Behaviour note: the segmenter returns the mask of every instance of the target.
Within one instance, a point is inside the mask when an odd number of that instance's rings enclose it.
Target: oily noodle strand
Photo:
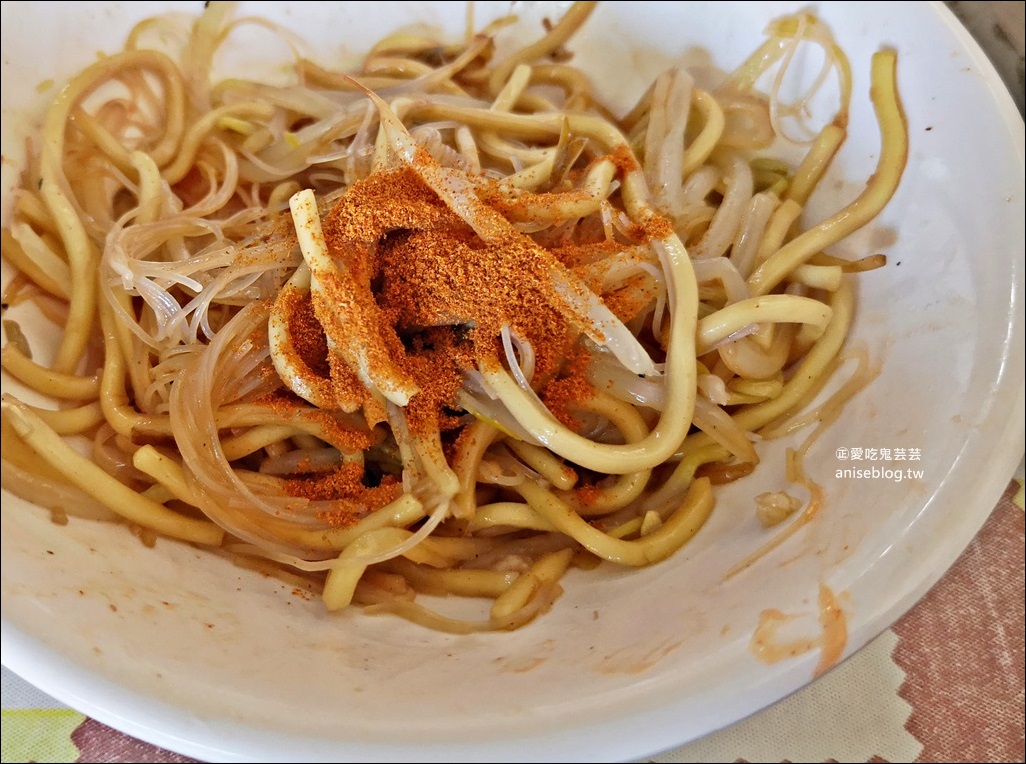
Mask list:
[[[822,405],[809,409],[840,366],[856,303],[851,279],[887,262],[875,252],[852,262],[824,251],[876,217],[896,191],[908,156],[908,131],[897,90],[895,52],[873,56],[871,97],[882,136],[879,158],[862,194],[830,217],[804,230],[802,214],[844,144],[852,94],[850,64],[823,24],[807,13],[772,23],[765,44],[714,89],[697,88],[688,72],[674,68],[659,76],[622,119],[612,114],[572,59],[572,49],[598,4],[581,2],[518,47],[507,44],[516,20],[504,17],[458,43],[398,32],[376,43],[355,71],[296,56],[289,86],[215,77],[217,53],[234,45],[229,6],[213,2],[187,33],[165,18],[146,19],[131,32],[125,49],[88,66],[58,93],[46,115],[2,235],[3,256],[16,274],[4,288],[3,486],[66,523],[68,515],[128,524],[149,544],[161,536],[193,544],[321,595],[329,611],[356,606],[453,633],[519,628],[554,606],[570,568],[661,563],[697,535],[715,506],[715,486],[757,470],[760,441],[819,421],[813,437],[792,454],[789,478],[813,497],[789,525],[729,571],[736,574],[830,508],[803,460],[821,430],[873,376],[868,361]],[[796,165],[775,151],[782,123],[791,124],[835,71],[841,108],[804,128],[813,139]],[[827,57],[813,90],[795,105],[779,101],[780,85],[799,45],[819,45]],[[484,598],[488,607],[471,621],[426,608],[419,594]],[[41,351],[41,336],[53,323],[59,337],[53,355]],[[775,509],[802,504],[777,496]]]
[[[768,258],[749,278],[749,287],[754,294],[765,294],[781,283],[789,273],[813,256],[862,227],[877,216],[895,192],[907,161],[909,151],[907,121],[897,95],[897,55],[892,49],[874,54],[872,65],[872,98],[880,126],[881,148],[877,167],[861,195],[843,210],[797,237]]]

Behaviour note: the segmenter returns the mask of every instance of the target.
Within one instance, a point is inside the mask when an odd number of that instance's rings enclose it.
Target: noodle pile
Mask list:
[[[38,154],[30,158],[3,241],[3,256],[18,272],[5,288],[4,371],[56,405],[44,407],[3,395],[3,484],[6,489],[55,513],[127,522],[151,545],[159,535],[197,544],[321,594],[330,611],[356,604],[450,632],[517,628],[552,607],[569,567],[589,569],[602,560],[638,567],[666,559],[697,533],[714,507],[712,485],[744,477],[757,466],[756,440],[831,416],[825,407],[798,419],[838,365],[855,304],[848,275],[883,265],[882,255],[847,262],[824,251],[875,217],[897,187],[907,155],[907,129],[895,85],[895,54],[881,51],[872,61],[872,97],[881,131],[880,159],[861,196],[826,220],[802,231],[800,214],[844,139],[851,85],[848,62],[821,22],[804,13],[774,22],[762,47],[714,89],[702,89],[683,69],[665,71],[622,119],[607,110],[564,46],[595,8],[582,1],[527,46],[502,54],[503,19],[455,44],[417,32],[397,32],[376,44],[354,73],[329,70],[297,55],[290,87],[212,77],[212,60],[237,26],[261,20],[228,18],[227,4],[213,3],[182,35],[174,56],[147,46],[150,38],[172,36],[173,21],[155,18],[136,25],[122,52],[100,59],[69,82],[48,111]],[[831,122],[814,134],[797,168],[774,157],[774,148],[808,100],[786,105],[779,94],[783,73],[799,44],[820,45],[826,63],[815,89],[835,75],[842,105]],[[16,320],[36,312],[61,330],[56,353],[41,364]],[[479,621],[456,620],[426,607],[418,595],[456,595],[491,600]],[[802,502],[777,494],[759,497],[760,515],[779,523]],[[792,479],[814,495],[789,532],[814,514],[815,487],[801,472],[803,451],[793,453]]]

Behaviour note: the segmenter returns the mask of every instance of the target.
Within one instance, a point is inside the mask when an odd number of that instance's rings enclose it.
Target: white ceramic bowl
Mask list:
[[[649,569],[572,572],[554,611],[518,632],[458,637],[431,632],[389,617],[324,613],[319,602],[299,599],[282,586],[190,548],[163,540],[151,551],[122,529],[77,520],[62,528],[5,492],[2,515],[3,663],[60,700],[134,736],[208,760],[608,760],[636,758],[688,741],[765,707],[812,680],[818,651],[767,665],[749,647],[762,610],[771,608],[806,617],[798,623],[815,639],[820,583],[839,595],[848,629],[844,655],[850,655],[908,610],[957,558],[997,500],[1023,450],[1024,139],[1022,118],[982,52],[940,3],[812,3],[852,60],[855,78],[851,132],[839,162],[808,212],[813,219],[855,195],[874,165],[879,138],[868,100],[868,58],[882,44],[898,49],[900,87],[911,130],[911,155],[899,191],[881,217],[837,249],[852,254],[882,247],[891,256],[888,268],[863,276],[855,340],[883,361],[883,372],[811,451],[808,467],[829,494],[822,517],[747,572],[724,581],[723,573],[765,539],[754,517],[752,495],[782,485],[781,442],[766,447],[760,473],[720,491],[718,509],[693,543],[669,561]],[[611,3],[600,8],[572,47],[617,105],[624,106],[667,64],[684,60],[732,68],[759,44],[767,20],[810,4],[785,2]],[[43,101],[35,86],[46,78],[60,80],[121,43],[131,23],[173,3],[3,3],[3,189],[6,214],[23,134],[37,125]],[[298,31],[323,61],[354,54],[397,25],[419,19],[460,31],[464,22],[462,3],[241,3]],[[837,448],[919,448],[918,480],[836,479],[835,470],[859,465],[837,459]],[[506,3],[477,3],[479,21],[506,10]]]

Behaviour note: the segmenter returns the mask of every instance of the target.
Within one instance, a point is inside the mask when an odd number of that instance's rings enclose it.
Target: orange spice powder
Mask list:
[[[577,342],[579,329],[571,326],[536,243],[518,233],[485,242],[419,178],[414,168],[406,165],[359,180],[343,195],[323,221],[325,240],[346,282],[331,292],[347,302],[342,312],[321,297],[294,300],[286,308],[297,354],[310,369],[331,382],[337,401],[361,402],[369,426],[385,418],[381,402],[368,393],[348,364],[329,350],[328,336],[354,338],[366,352],[372,373],[397,376],[417,390],[404,411],[414,434],[458,429],[464,421],[450,408],[469,368],[504,364],[500,330],[507,324],[518,337],[530,342],[535,354],[535,389],[556,417],[570,428],[581,425],[573,413],[576,404],[595,394],[587,378],[588,354]],[[351,502],[353,512],[399,494],[400,487],[390,476],[376,488],[364,486],[362,467],[350,464],[325,475],[300,477],[286,482],[291,495]],[[548,251],[556,261],[571,269],[608,256],[625,246],[619,242],[557,240]],[[473,184],[479,199],[511,220],[517,220],[517,201],[497,183],[477,176]],[[606,295],[608,305],[621,320],[630,320],[644,307],[633,289]],[[657,215],[631,228],[628,234],[636,243],[667,234],[673,226]],[[610,155],[621,175],[638,170],[637,161],[625,146]],[[532,204],[548,198],[554,205],[579,192],[573,191],[528,195]],[[336,321],[339,312],[360,320]]]
[[[407,167],[376,174],[353,185],[324,221],[325,236],[333,255],[341,260],[363,287],[373,293],[379,319],[377,326],[352,327],[352,331],[376,333],[368,343],[381,341],[393,349],[390,360],[415,379],[422,392],[414,396],[407,412],[413,430],[438,427],[441,408],[452,401],[470,364],[500,358],[499,330],[505,324],[533,344],[538,374],[555,374],[562,364],[573,334],[559,307],[561,301],[530,243],[512,235],[498,245],[485,242]]]
[[[549,381],[542,387],[540,396],[557,420],[570,429],[578,429],[582,423],[572,412],[578,403],[589,400],[595,395],[595,389],[588,379],[587,372],[590,359],[588,353],[579,347],[570,358],[563,375]]]
[[[346,464],[333,471],[320,474],[291,478],[284,481],[285,491],[288,495],[306,498],[310,500],[334,500],[339,504],[331,510],[320,513],[317,517],[335,527],[343,527],[355,523],[359,517],[384,506],[398,498],[403,488],[396,478],[385,475],[378,486],[370,487],[363,484],[364,468],[358,464]]]
[[[282,307],[288,322],[288,326],[292,341],[292,348],[298,357],[314,374],[325,378],[329,376],[328,351],[327,339],[321,324],[317,321],[309,294],[303,295],[295,291],[289,291],[282,294],[285,303]]]

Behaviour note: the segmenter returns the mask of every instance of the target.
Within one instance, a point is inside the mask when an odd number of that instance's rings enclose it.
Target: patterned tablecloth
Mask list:
[[[1024,762],[1024,546],[1022,465],[980,532],[953,567],[922,601],[887,631],[834,671],[783,701],[728,728],[651,759],[658,762],[698,762],[703,761]],[[4,668],[2,675],[2,762],[185,762],[193,760],[134,739],[51,699]],[[1022,111],[1024,97],[1023,74],[1024,2],[950,2],[950,6],[990,54]]]

